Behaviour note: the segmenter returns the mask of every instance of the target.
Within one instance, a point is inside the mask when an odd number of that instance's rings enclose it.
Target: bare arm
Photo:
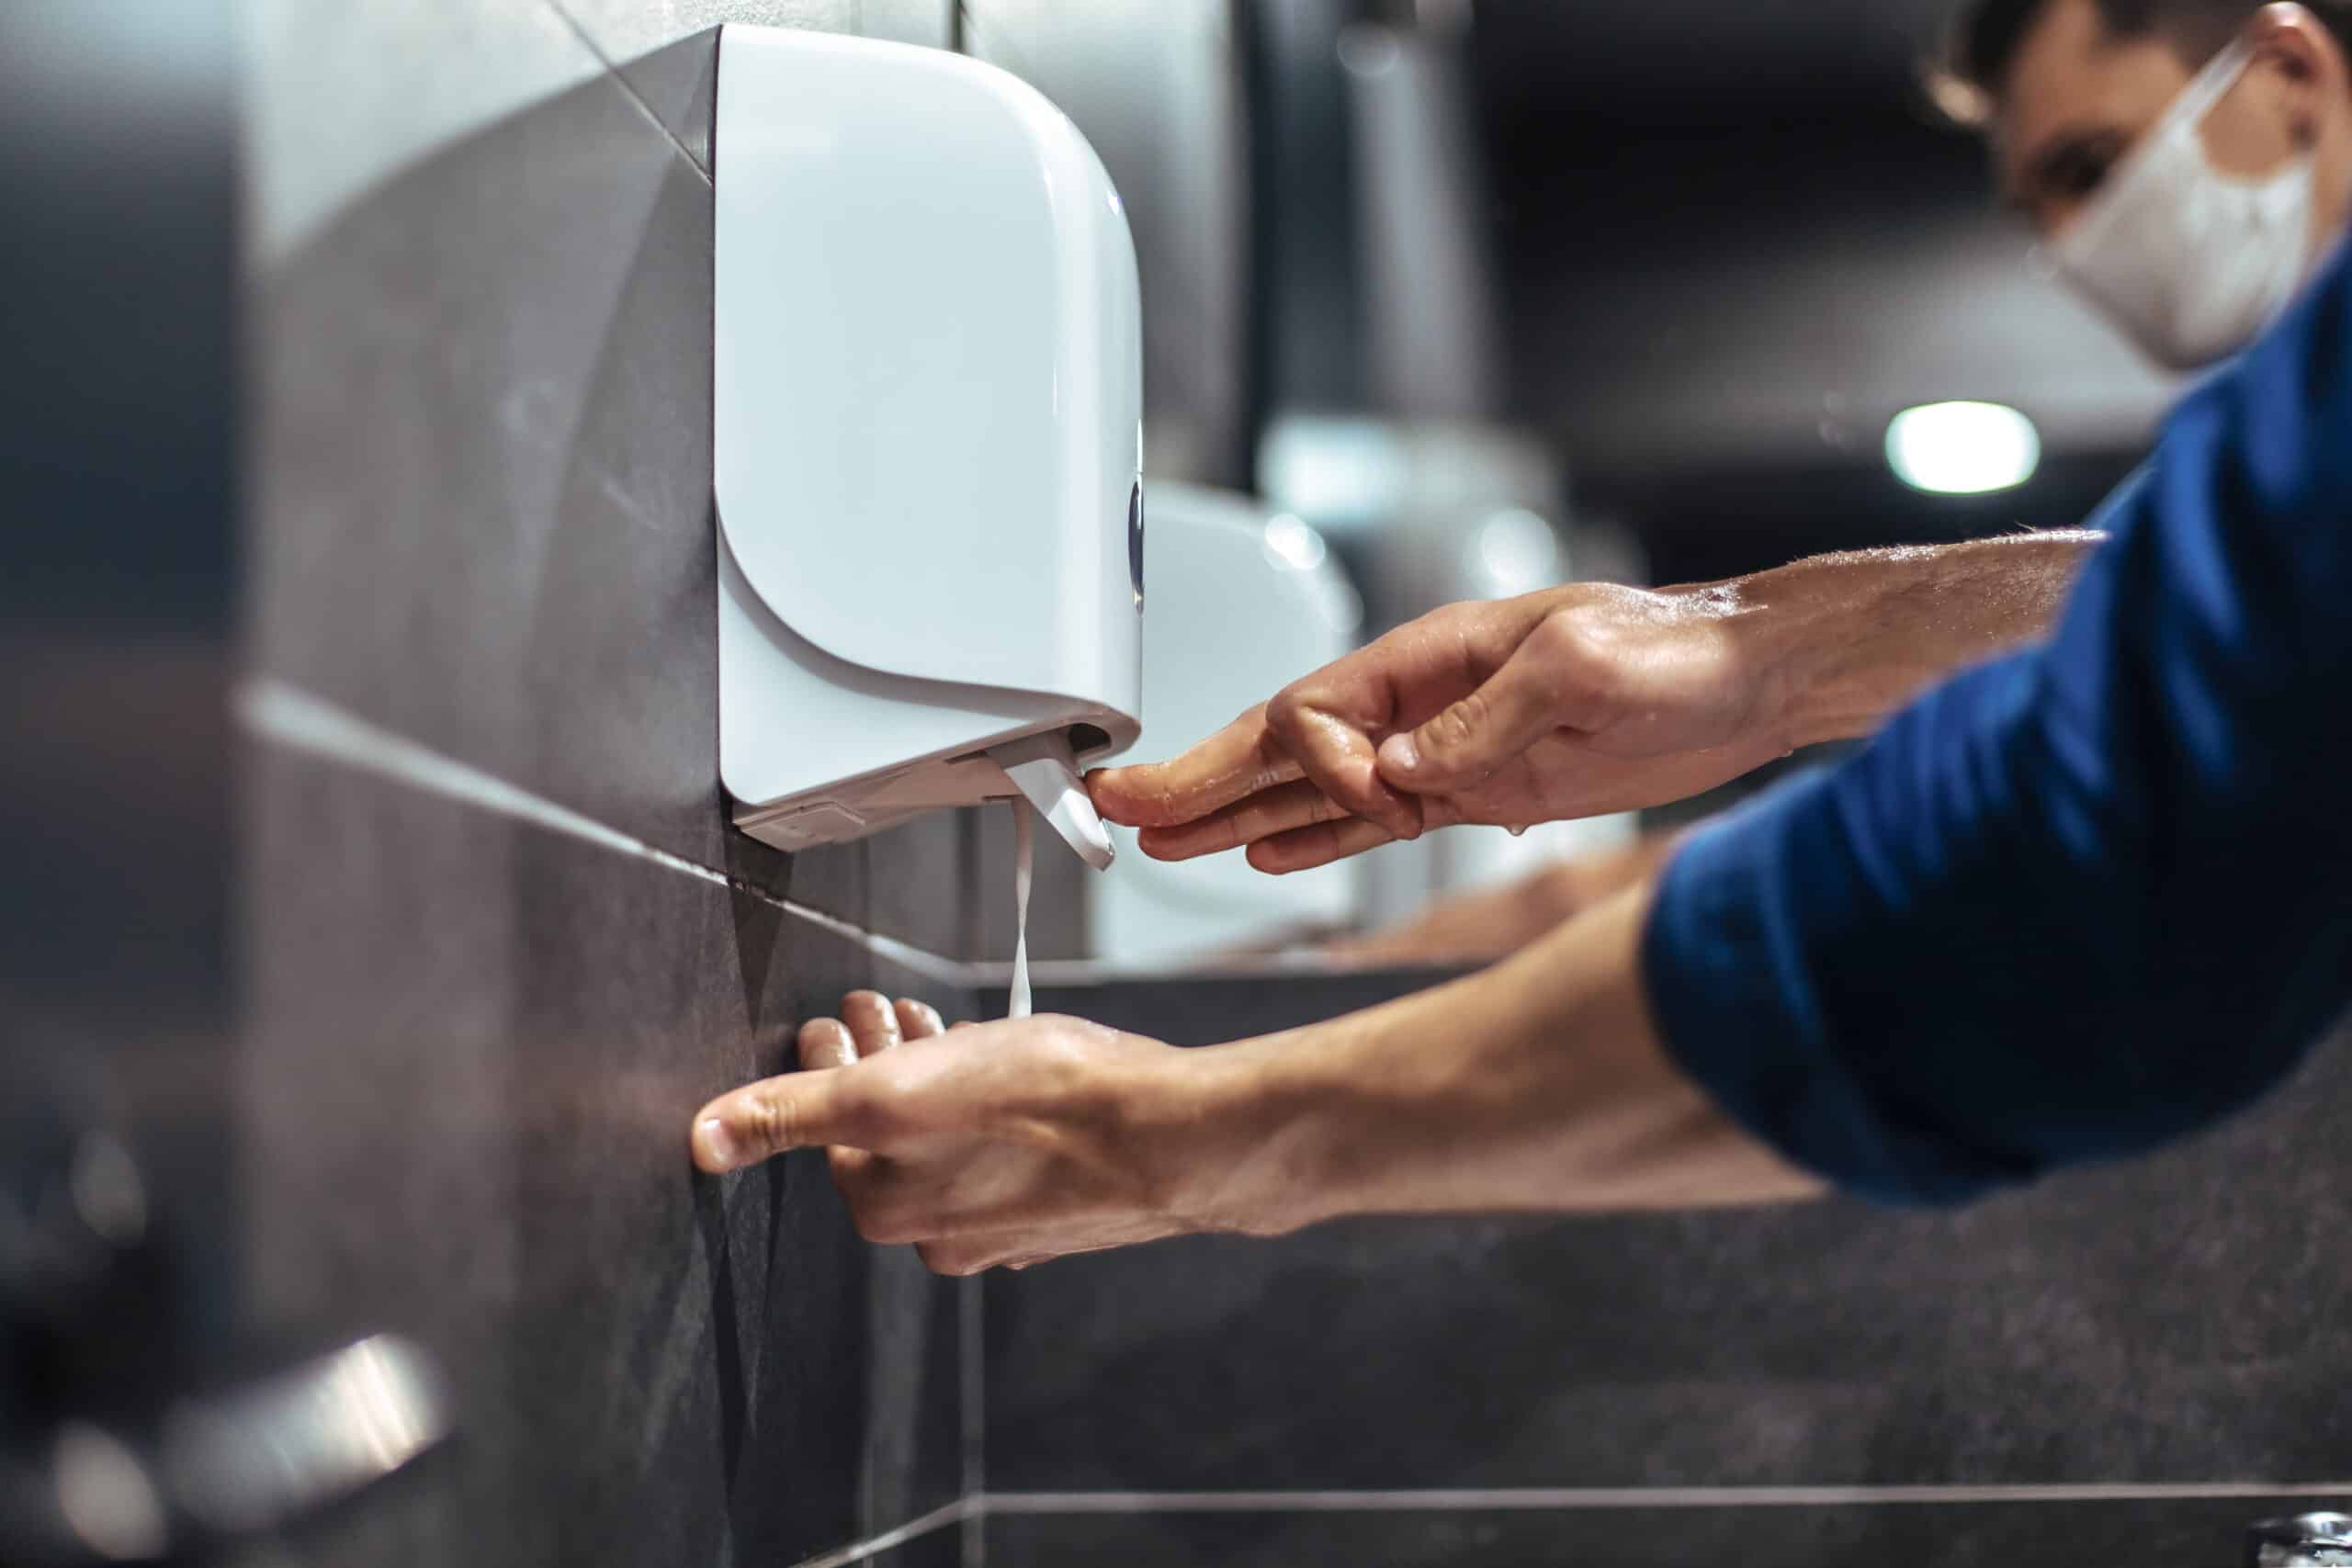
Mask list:
[[[1096,804],[1108,818],[1140,828],[1146,852],[1172,861],[1243,847],[1260,870],[1297,871],[1453,822],[1522,824],[1658,806],[1721,784],[1804,743],[1862,734],[1928,683],[2043,634],[2100,535],[2077,532],[1824,557],[1737,580],[1657,591],[1578,583],[1510,600],[1447,606],[1308,676],[1169,762],[1109,770],[1093,778]]]
[[[1254,1152],[1235,1165],[1231,1186],[1195,1197],[1200,1213],[1216,1228],[1283,1229],[1329,1218],[1363,1213],[1605,1211],[1753,1204],[1815,1197],[1822,1186],[1724,1119],[1663,1050],[1638,969],[1641,935],[1653,888],[1645,883],[1566,925],[1494,969],[1373,1010],[1204,1055],[1227,1077],[1222,1094],[1263,1129]]]
[[[729,1170],[795,1148],[829,1147],[834,1176],[869,1240],[916,1244],[933,1269],[958,1274],[1204,1230],[1273,1235],[1346,1214],[1508,1211],[1583,1211],[1756,1203],[1811,1197],[1820,1186],[1722,1117],[1661,1048],[1639,974],[1639,946],[1652,887],[1645,883],[1575,920],[1496,969],[1378,1008],[1273,1036],[1188,1051],[1068,1018],[1035,1018],[944,1031],[928,1009],[861,992],[801,1032],[804,1071],[727,1093],[697,1114],[692,1147],[704,1169]]]
[[[2106,536],[2089,530],[2020,535],[1947,546],[1851,552],[1809,558],[1727,585],[1754,613],[1786,689],[1781,724],[1791,742],[1800,745],[1867,734],[1891,713],[1952,671],[2039,639],[2054,625],[2083,564]]]

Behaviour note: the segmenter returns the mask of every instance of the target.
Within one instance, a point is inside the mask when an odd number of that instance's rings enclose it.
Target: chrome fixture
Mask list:
[[[2352,1516],[2334,1513],[2316,1513],[2261,1522],[2249,1530],[2245,1562],[2248,1568],[2352,1568]]]

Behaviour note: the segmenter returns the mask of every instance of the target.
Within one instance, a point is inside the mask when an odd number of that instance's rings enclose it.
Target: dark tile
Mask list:
[[[1115,1562],[1139,1568],[1216,1562],[1226,1568],[1290,1568],[1307,1563],[1348,1563],[1353,1568],[1521,1568],[1538,1563],[1574,1563],[1597,1568],[1686,1568],[1698,1563],[1739,1563],[1744,1568],[2079,1568],[2085,1564],[2164,1563],[2185,1568],[2225,1568],[2241,1561],[2241,1532],[2254,1519],[2274,1511],[2301,1511],[2301,1503],[2169,1501],[2150,1503],[2019,1504],[1506,1512],[990,1517],[987,1529],[990,1561],[1043,1568]]]
[[[947,47],[951,34],[948,0],[667,0],[654,6],[630,0],[556,0],[560,7],[706,170],[712,167],[710,140],[718,28],[730,22],[845,33],[939,48]]]
[[[613,60],[612,63],[627,84],[707,175],[713,171],[713,136],[718,70],[718,28],[715,24],[645,52]],[[562,0],[569,10],[589,9],[575,0]]]
[[[941,956],[965,958],[978,956],[978,818],[989,813],[983,808],[933,813],[867,840],[871,929]],[[1009,908],[1011,881],[1008,869],[1003,881]]]
[[[859,31],[865,37],[946,49],[953,41],[956,0],[860,0]]]
[[[1043,822],[1036,823],[1028,931],[1029,953],[1037,961],[1088,957],[1088,901],[1100,873],[1088,866]],[[1017,928],[1015,892],[1015,823],[1010,806],[999,804],[971,812],[972,852],[969,893],[977,934],[969,957],[1008,962],[1014,954]]]
[[[616,83],[606,76],[516,112],[408,166],[348,207],[270,270],[256,288],[260,431],[254,637],[260,669],[358,715],[704,865],[721,865],[731,850],[716,778],[715,549],[710,495],[710,186]]]
[[[711,186],[619,85],[606,77],[520,110],[374,187],[270,270],[258,290],[260,380],[258,664],[265,672],[657,846],[863,924],[867,918],[867,848],[853,843],[787,858],[733,831],[716,771],[715,544],[710,496]],[[702,32],[649,56],[636,91],[704,89],[715,35]],[[893,863],[894,888],[938,882],[956,866]],[[786,7],[804,26],[819,9]]]
[[[2352,1218],[2352,1174],[2338,1130],[2352,1112],[2352,1054],[2340,1043],[2254,1117],[2143,1165],[2075,1176],[1958,1214],[1891,1214],[1838,1202],[1760,1213],[1550,1221],[1357,1222],[1269,1243],[1203,1238],[1054,1265],[987,1284],[989,1484],[1010,1490],[1921,1483],[2192,1482],[2233,1477],[2331,1478],[2352,1450],[2352,1412],[2335,1393],[2352,1360],[2342,1334],[2343,1273],[2330,1239]]]
[[[865,983],[963,1005],[760,898],[328,763],[262,748],[249,769],[251,1026],[241,1075],[248,1222],[245,1292],[263,1321],[288,1334],[335,1338],[383,1328],[414,1335],[442,1359],[458,1393],[462,1431],[424,1483],[352,1512],[317,1560],[343,1563],[470,1560],[554,1564],[690,1560],[786,1562],[886,1529],[958,1495],[961,1443],[954,1292],[900,1252],[873,1249],[854,1235],[820,1156],[805,1153],[719,1181],[695,1176],[684,1157],[685,1117],[708,1094],[784,1065],[798,1019]]]
[[[966,1561],[961,1529],[956,1523],[950,1523],[896,1548],[859,1560],[862,1568],[962,1568]]]
[[[851,921],[870,931],[875,908],[873,859],[869,844],[863,840],[820,845],[784,856],[740,833],[730,835],[745,857],[767,856],[787,867],[780,877],[772,882],[755,874],[748,878],[756,886],[773,886],[794,902]]]
[[[439,0],[430,7],[365,0],[330,6],[276,5],[254,7],[243,19],[243,51],[250,68],[239,99],[246,148],[247,264],[267,269],[345,207],[442,146],[604,74],[605,65],[574,28],[546,0]]]
[[[1317,976],[1204,972],[1148,980],[1113,980],[1095,986],[1057,986],[1039,989],[1037,1010],[1067,1012],[1182,1046],[1205,1045],[1285,1030],[1360,1010],[1428,988],[1457,976],[1458,970],[1340,970]]]
[[[640,0],[557,0],[560,9],[571,17],[606,60],[622,68],[687,36],[709,33],[728,22],[854,34],[860,31],[862,0],[664,0],[650,5]]]

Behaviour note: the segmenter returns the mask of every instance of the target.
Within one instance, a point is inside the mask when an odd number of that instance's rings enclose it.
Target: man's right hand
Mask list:
[[[1805,743],[1869,734],[1886,715],[1953,671],[2043,635],[2100,536],[2054,532],[1935,547],[1820,557],[1732,581],[1655,592],[1577,583],[1506,601],[1456,604],[1434,612],[1298,682],[1170,761],[1098,772],[1091,783],[1103,817],[1139,829],[1145,853],[1177,861],[1242,846],[1261,871],[1299,871],[1450,823],[1520,825],[1659,806],[1712,788]]]
[[[1788,752],[1781,682],[1762,641],[1746,635],[1750,616],[1736,588],[1718,586],[1656,592],[1603,584],[1574,584],[1513,599],[1445,606],[1304,679],[1170,761],[1102,771],[1091,780],[1096,805],[1106,818],[1141,829],[1141,848],[1155,858],[1178,861],[1243,846],[1258,870],[1304,870],[1436,827],[1463,823],[1516,826],[1653,807],[1704,791]]]

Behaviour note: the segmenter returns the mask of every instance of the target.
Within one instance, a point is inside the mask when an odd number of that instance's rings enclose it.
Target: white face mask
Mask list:
[[[2249,181],[2222,173],[2211,165],[2199,133],[2202,121],[2252,63],[2253,50],[2242,40],[2223,51],[2187,87],[2141,145],[2129,153],[2074,226],[2050,248],[2058,270],[2155,360],[2186,370],[2230,355],[2247,346],[2290,302],[2314,258],[2315,158],[2300,154],[2277,175]]]

